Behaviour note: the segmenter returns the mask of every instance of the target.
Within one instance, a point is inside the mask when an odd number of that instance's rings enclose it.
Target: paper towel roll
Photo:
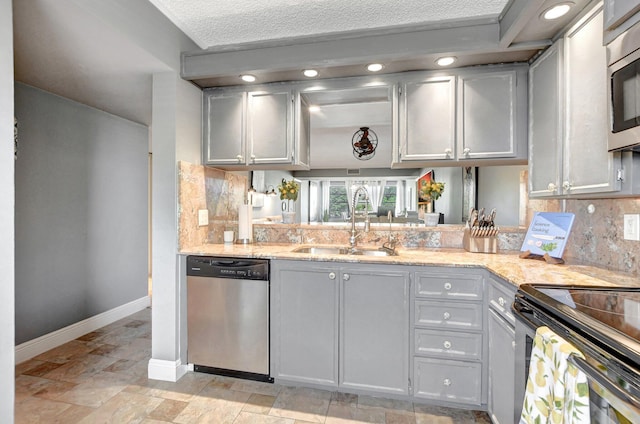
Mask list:
[[[238,240],[244,242],[252,242],[252,205],[245,204],[240,206],[239,210],[238,219]]]

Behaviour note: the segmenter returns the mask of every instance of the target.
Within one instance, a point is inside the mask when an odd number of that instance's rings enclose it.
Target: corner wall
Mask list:
[[[14,412],[15,383],[14,376],[15,368],[14,345],[14,240],[14,151],[12,142],[14,131],[13,43],[12,1],[0,1],[0,141],[0,209],[0,276],[0,417],[7,422],[13,422]]]
[[[15,342],[20,344],[141,298],[147,296],[147,259],[148,253],[147,230],[147,182],[148,128],[109,114],[23,84],[16,84],[15,105],[20,131],[18,158],[16,162],[16,227]]]

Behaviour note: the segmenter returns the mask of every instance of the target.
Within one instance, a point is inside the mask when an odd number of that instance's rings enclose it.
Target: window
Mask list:
[[[395,210],[396,206],[397,186],[395,180],[394,182],[388,183],[384,188],[381,203],[380,201],[380,206],[383,207],[387,210]],[[392,183],[394,185],[388,185]]]
[[[344,181],[331,181],[329,187],[329,207],[325,214],[324,221],[345,221],[349,214],[348,197],[346,186]]]

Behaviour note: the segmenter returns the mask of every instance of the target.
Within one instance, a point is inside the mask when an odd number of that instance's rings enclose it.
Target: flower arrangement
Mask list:
[[[420,197],[426,201],[436,200],[443,194],[444,190],[445,183],[441,182],[436,182],[435,180],[425,181],[422,181],[422,185],[420,188],[420,192],[421,196]]]
[[[287,181],[283,178],[280,185],[278,187],[280,194],[280,200],[290,200],[297,201],[300,185],[293,180]]]

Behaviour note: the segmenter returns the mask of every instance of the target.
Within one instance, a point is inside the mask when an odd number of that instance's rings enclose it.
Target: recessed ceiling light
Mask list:
[[[367,70],[371,72],[377,72],[381,70],[382,70],[383,66],[382,64],[376,63],[372,63],[367,66]]]
[[[320,107],[316,105],[312,105],[308,107],[309,112],[316,112],[320,111]]]
[[[245,75],[241,75],[241,79],[246,82],[254,82],[256,81],[256,77],[254,75],[248,74],[243,74]]]
[[[564,2],[555,5],[550,8],[546,9],[541,16],[546,20],[553,20],[561,17],[568,13],[571,8],[575,3],[569,2]]]
[[[303,71],[303,73],[305,76],[310,78],[318,76],[318,71],[314,69],[307,69]]]
[[[454,63],[457,59],[456,57],[451,56],[449,57],[442,57],[437,59],[436,62],[439,66],[448,66]]]

